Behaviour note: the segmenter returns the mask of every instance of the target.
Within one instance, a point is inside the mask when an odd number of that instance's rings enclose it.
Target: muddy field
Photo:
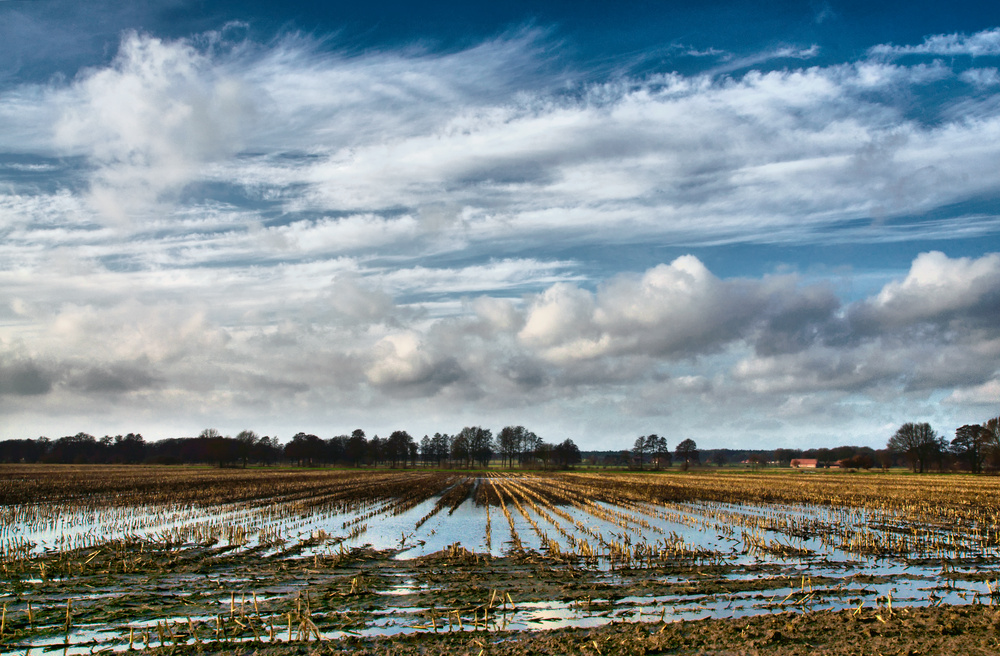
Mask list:
[[[999,598],[994,479],[964,477],[727,475],[686,474],[600,475],[472,474],[448,472],[232,472],[153,468],[130,480],[114,469],[11,468],[3,472],[0,494],[6,516],[0,536],[4,546],[0,638],[4,653],[89,652],[105,649],[158,648],[175,652],[319,653],[347,649],[384,653],[688,653],[806,653],[868,645],[882,653],[948,653],[956,649],[994,653]]]
[[[234,646],[216,643],[153,649],[152,653],[187,654],[252,654],[280,656],[295,654],[355,654],[359,656],[448,656],[462,654],[506,656],[521,656],[530,654],[621,655],[663,654],[713,656],[760,655],[782,656],[822,654],[852,656],[863,654],[905,655],[996,654],[1000,649],[1000,613],[993,609],[976,606],[949,606],[930,608],[901,608],[890,613],[880,609],[835,612],[785,613],[740,619],[712,619],[648,623],[615,623],[592,629],[557,629],[539,632],[499,632],[487,634],[427,634],[375,639],[347,638],[333,642],[275,646],[260,644]]]

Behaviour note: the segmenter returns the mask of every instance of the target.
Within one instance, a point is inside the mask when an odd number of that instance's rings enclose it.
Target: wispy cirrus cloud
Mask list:
[[[712,238],[757,239],[766,234],[807,239],[810,231],[875,216],[880,219],[922,213],[967,197],[994,193],[996,184],[975,172],[997,154],[986,145],[999,117],[981,102],[974,120],[927,121],[910,116],[896,97],[957,74],[944,66],[903,66],[873,62],[750,73],[735,78],[669,75],[592,84],[572,75],[537,72],[538,34],[527,34],[448,54],[408,51],[347,56],[326,52],[304,38],[287,39],[266,50],[241,43],[218,49],[130,33],[111,66],[85,72],[69,85],[33,92],[27,108],[22,94],[0,109],[52,118],[49,147],[82,157],[83,167],[67,174],[89,180],[85,204],[66,220],[87,218],[141,226],[218,201],[243,208],[265,222],[279,213],[304,219],[269,231],[273,245],[348,250],[428,238],[452,240],[452,248],[508,236],[533,239],[532,231],[609,231],[636,239],[669,232],[690,243]]]
[[[923,44],[898,46],[891,44],[881,44],[871,47],[868,51],[870,55],[895,57],[909,55],[971,56],[975,57],[1000,55],[1000,28],[993,28],[969,35],[957,33],[932,35],[925,38]]]

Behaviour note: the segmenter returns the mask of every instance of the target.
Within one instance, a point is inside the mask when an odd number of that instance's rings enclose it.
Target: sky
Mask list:
[[[708,448],[806,448],[849,444],[882,447],[901,423],[926,420],[943,435],[1000,414],[1000,6],[985,2],[506,2],[305,2],[0,0],[0,439],[136,432],[153,439],[249,429],[286,440],[301,430],[327,438],[361,427],[370,435],[404,429],[416,437],[471,426],[524,425],[552,443],[571,438],[582,449],[622,449],[649,432]]]

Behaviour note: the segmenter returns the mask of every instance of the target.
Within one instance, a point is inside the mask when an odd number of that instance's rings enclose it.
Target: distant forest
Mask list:
[[[385,437],[369,436],[361,429],[326,439],[313,434],[297,433],[287,444],[247,429],[231,438],[209,428],[197,436],[147,441],[138,433],[97,438],[84,432],[58,438],[12,439],[0,441],[0,463],[129,464],[210,464],[222,467],[271,466],[280,464],[301,466],[404,467],[428,466],[473,468],[494,465],[530,468],[563,469],[580,465],[640,469],[701,466],[788,467],[808,460],[809,466],[865,469],[907,466],[918,472],[930,470],[1000,471],[1000,416],[980,424],[962,425],[950,441],[924,423],[905,423],[889,439],[885,449],[851,446],[799,450],[784,448],[769,450],[718,449],[700,450],[692,439],[684,439],[670,449],[666,439],[655,434],[640,436],[620,450],[581,451],[571,439],[553,445],[522,426],[507,426],[494,435],[490,429],[469,426],[452,435],[439,433],[417,440],[401,429]]]
[[[276,437],[260,436],[253,431],[245,430],[233,437],[221,435],[216,429],[205,429],[199,436],[167,439],[148,442],[138,433],[97,438],[84,432],[51,440],[46,437],[0,441],[0,463],[215,464],[222,467],[234,466],[287,464],[305,466],[325,465],[411,467],[416,466],[485,467],[498,460],[502,466],[516,465],[566,468],[583,462],[580,451],[573,441],[568,439],[558,444],[550,444],[522,426],[507,426],[494,436],[491,430],[478,427],[467,427],[453,435],[437,433],[418,441],[405,431],[395,431],[386,437],[369,436],[360,428],[347,435],[340,435],[325,440],[313,434],[299,433],[283,445]]]

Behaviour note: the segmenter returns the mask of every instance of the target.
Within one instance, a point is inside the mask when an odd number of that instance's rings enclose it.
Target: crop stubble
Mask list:
[[[347,636],[495,631],[565,625],[592,626],[614,621],[718,617],[850,607],[876,613],[884,624],[904,603],[934,605],[947,601],[990,606],[1000,599],[996,582],[1000,480],[985,477],[771,473],[556,473],[328,470],[230,470],[160,467],[66,467],[12,466],[0,468],[0,543],[4,607],[0,635],[5,650],[22,651],[32,645],[83,650],[103,645],[191,645],[314,641]],[[452,514],[473,505],[483,521],[482,536],[456,535],[446,548],[423,554],[422,544],[447,531]],[[365,547],[364,541],[392,517],[413,517],[391,547]],[[892,611],[893,592],[902,579],[914,581],[927,598],[898,598]]]

